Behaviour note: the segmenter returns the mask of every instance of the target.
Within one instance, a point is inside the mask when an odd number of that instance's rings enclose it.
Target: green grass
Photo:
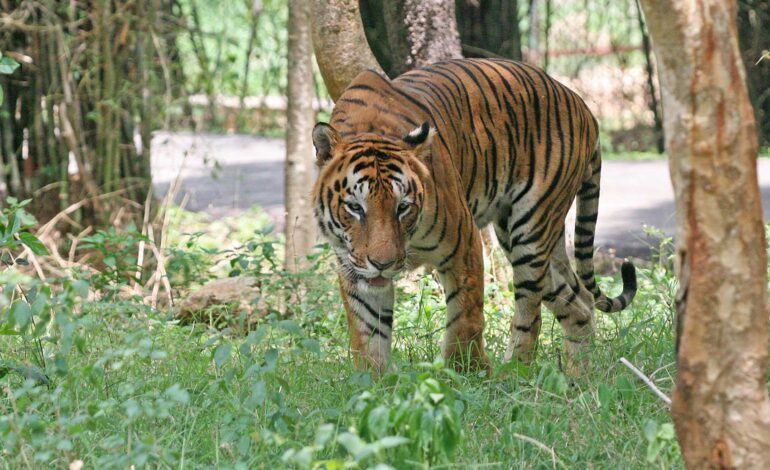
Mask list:
[[[397,468],[422,468],[430,462],[438,468],[678,468],[682,466],[666,406],[617,361],[623,355],[648,374],[668,393],[672,387],[674,371],[672,299],[677,284],[671,272],[660,265],[639,269],[640,290],[631,308],[619,314],[600,315],[589,366],[581,379],[571,379],[560,372],[561,330],[550,314],[545,312],[537,360],[531,367],[501,363],[512,317],[509,289],[494,283],[486,285],[487,344],[495,367],[495,377],[456,374],[437,364],[445,309],[439,286],[429,275],[402,282],[397,297],[393,370],[378,381],[351,368],[346,323],[328,253],[316,257],[312,270],[293,277],[276,273],[270,263],[280,255],[280,243],[264,233],[256,236],[226,222],[213,231],[181,236],[181,228],[170,237],[172,247],[184,247],[171,255],[178,268],[188,261],[207,265],[205,272],[180,270],[173,279],[175,290],[183,293],[187,284],[235,271],[248,271],[262,282],[261,312],[268,315],[252,326],[235,318],[224,331],[209,327],[204,314],[199,324],[182,326],[172,319],[168,309],[153,310],[141,304],[141,297],[103,301],[108,286],[100,280],[72,272],[71,279],[45,283],[20,278],[10,270],[2,273],[6,303],[15,284],[44,298],[45,285],[55,286],[47,303],[57,314],[45,330],[45,308],[32,317],[41,332],[19,326],[19,300],[3,312],[0,366],[0,468],[62,468],[79,459],[89,468],[212,468],[273,468],[347,465],[364,468],[383,462]],[[224,226],[234,238],[253,245],[211,251]],[[45,373],[51,381],[47,386],[23,377],[21,364]],[[610,277],[601,279],[603,288],[616,293],[620,281]],[[86,289],[103,300],[83,302]],[[284,307],[295,315],[282,318],[278,312]],[[289,291],[294,293],[293,302],[285,303]],[[187,219],[184,227],[200,228]]]

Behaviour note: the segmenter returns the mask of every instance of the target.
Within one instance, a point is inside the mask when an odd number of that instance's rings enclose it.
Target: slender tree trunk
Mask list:
[[[245,0],[250,12],[250,27],[249,36],[245,56],[243,74],[241,78],[241,85],[239,95],[239,113],[241,118],[246,114],[245,105],[245,98],[248,93],[248,87],[251,61],[251,57],[257,41],[257,28],[262,11],[262,5],[261,0]]]
[[[635,3],[639,27],[642,37],[643,52],[645,57],[648,91],[650,95],[650,109],[653,113],[654,125],[654,129],[656,137],[656,149],[661,155],[664,151],[664,133],[655,84],[654,68],[653,66],[651,46],[648,32],[640,4],[640,0],[636,0]]]
[[[539,47],[540,39],[540,0],[530,0],[529,13],[528,49],[529,61],[539,65],[540,59]]]
[[[545,43],[545,47],[543,51],[543,70],[548,71],[548,56],[551,51],[551,40],[550,42],[551,34],[551,0],[545,0],[545,27],[543,33],[543,38]]]
[[[310,253],[314,243],[314,225],[308,190],[312,187],[314,154],[311,137],[314,120],[313,100],[314,94],[312,67],[311,21],[311,4],[305,0],[289,0],[288,77],[288,110],[287,151],[285,181],[286,221],[286,267],[291,271],[296,271],[302,267],[304,257]]]
[[[455,14],[454,0],[433,1],[415,0],[391,0],[384,3],[384,7],[388,36],[394,60],[394,67],[397,74],[442,60],[462,57],[460,41]]]
[[[740,45],[747,71],[747,79],[750,99],[753,105],[758,126],[759,137],[761,145],[770,146],[770,57],[761,58],[770,48],[770,0],[740,0],[738,4],[738,28]]]
[[[676,198],[678,229],[678,273],[681,285],[677,298],[677,381],[673,396],[672,413],[687,468],[770,468],[770,403],[767,390],[768,350],[767,260],[756,164],[757,144],[754,116],[749,102],[736,31],[736,3],[722,0],[641,0],[658,62],[661,83],[667,146]]]
[[[313,45],[318,65],[328,91],[333,100],[337,99],[357,74],[367,69],[382,71],[368,45],[362,23],[357,0],[313,0],[312,16],[313,20]]]

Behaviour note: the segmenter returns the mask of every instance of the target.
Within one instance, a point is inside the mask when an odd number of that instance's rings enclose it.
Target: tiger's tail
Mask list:
[[[602,292],[596,283],[593,263],[595,230],[598,213],[601,169],[601,155],[600,146],[597,139],[597,147],[592,156],[590,167],[590,174],[582,184],[577,195],[577,210],[575,226],[575,239],[574,244],[577,272],[584,285],[593,295],[596,308],[604,312],[616,312],[624,309],[632,302],[637,290],[637,283],[635,266],[628,260],[624,261],[621,268],[623,291],[619,296],[610,299]]]

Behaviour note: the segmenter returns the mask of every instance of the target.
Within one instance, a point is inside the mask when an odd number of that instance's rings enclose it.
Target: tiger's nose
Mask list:
[[[380,261],[370,258],[368,258],[369,262],[376,268],[381,271],[382,271],[393,265],[395,262],[395,260],[385,261]]]

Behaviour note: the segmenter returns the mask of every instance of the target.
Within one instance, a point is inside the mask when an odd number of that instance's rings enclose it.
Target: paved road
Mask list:
[[[224,136],[220,135],[161,132],[153,138],[152,168],[155,190],[164,195],[172,182],[178,177],[180,182],[177,201],[181,201],[184,194],[188,194],[187,209],[206,212],[215,217],[240,215],[253,205],[259,205],[269,213],[279,228],[283,222],[283,173],[285,149],[283,140],[240,135]],[[596,244],[607,249],[614,249],[619,256],[642,256],[647,253],[652,241],[645,236],[642,229],[644,225],[655,226],[673,235],[675,227],[673,195],[666,161],[640,162],[607,161],[603,165],[602,183]],[[760,160],[759,175],[766,220],[770,220],[770,160]],[[574,226],[574,213],[568,216],[568,226]]]

